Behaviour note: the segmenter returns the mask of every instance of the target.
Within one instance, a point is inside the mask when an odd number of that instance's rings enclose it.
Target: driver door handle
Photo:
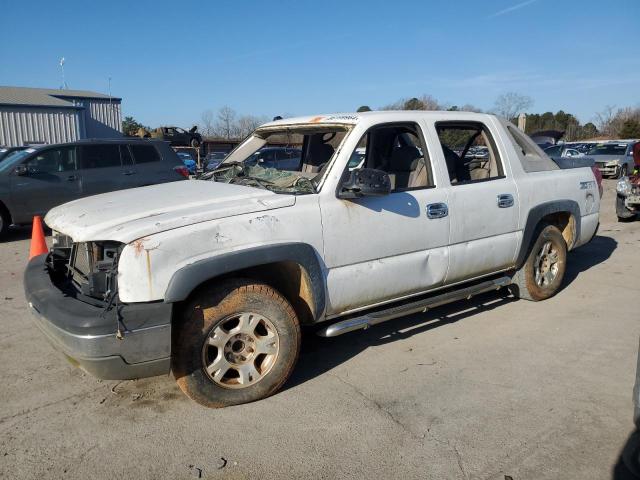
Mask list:
[[[497,204],[499,208],[505,208],[512,207],[514,204],[514,199],[513,195],[509,194],[501,194],[497,195]]]
[[[448,214],[448,206],[444,203],[435,203],[427,205],[426,209],[427,213],[427,217],[430,219],[434,219],[446,217]]]

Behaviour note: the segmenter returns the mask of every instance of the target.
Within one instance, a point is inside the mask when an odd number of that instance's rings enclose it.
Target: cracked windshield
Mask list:
[[[271,128],[259,129],[234,150],[216,170],[205,175],[202,179],[266,189],[276,193],[289,194],[305,194],[316,193],[320,181],[328,165],[347,133],[347,128],[340,126],[317,126],[302,125],[293,127]]]

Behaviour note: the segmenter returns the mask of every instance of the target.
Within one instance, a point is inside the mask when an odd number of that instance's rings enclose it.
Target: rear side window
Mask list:
[[[120,167],[121,165],[119,146],[115,145],[106,144],[104,145],[84,145],[80,147],[81,157],[81,165],[83,169],[88,169],[112,167]]]
[[[492,135],[488,128],[482,122],[455,122],[436,122],[436,128],[449,174],[451,184],[454,185],[504,178],[504,172],[499,154]]]
[[[161,160],[160,156],[158,152],[154,146],[150,145],[130,145],[130,148],[133,154],[136,164],[148,163],[157,162]]]

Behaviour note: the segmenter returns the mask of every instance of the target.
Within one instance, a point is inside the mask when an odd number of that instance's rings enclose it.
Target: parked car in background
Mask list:
[[[564,145],[569,148],[572,148],[576,150],[581,153],[586,155],[591,149],[596,142],[566,142]]]
[[[219,151],[215,151],[207,154],[205,158],[204,164],[205,166],[204,171],[212,171],[216,169],[222,162],[228,154],[228,152]]]
[[[580,157],[585,155],[577,149],[564,144],[560,144],[545,148],[544,150],[547,155],[551,157]]]
[[[24,150],[25,149],[29,147],[19,146],[21,147],[0,147],[0,162],[1,162],[8,156],[12,153],[16,151]]]
[[[634,168],[633,149],[634,141],[610,141],[606,142],[594,144],[587,155],[594,158],[596,166],[605,177],[621,178],[632,172]]]
[[[173,126],[167,126],[165,127],[160,127],[154,130],[151,134],[151,138],[161,139],[169,142],[171,146],[185,146],[197,148],[202,144],[202,136],[197,131],[197,126],[192,127],[191,129],[187,131],[182,128]]]
[[[197,167],[197,163],[191,154],[187,152],[176,151],[177,156],[181,159],[191,175],[195,175]]]
[[[640,211],[640,142],[633,142],[632,149],[632,156],[634,159],[634,166],[631,175],[622,177],[618,182],[616,188],[617,193],[616,200],[616,213],[619,221],[623,221],[635,219]]]
[[[256,152],[246,160],[246,165],[259,165],[265,168],[274,168],[287,171],[294,171],[299,169],[302,156],[302,150],[298,148],[282,147],[264,147]]]
[[[111,140],[83,140],[71,143],[31,147],[13,152],[6,160],[0,163],[0,237],[4,236],[10,224],[29,224],[35,215],[44,216],[51,208],[82,197],[124,189],[188,179],[188,171],[179,158],[166,142],[130,139]]]

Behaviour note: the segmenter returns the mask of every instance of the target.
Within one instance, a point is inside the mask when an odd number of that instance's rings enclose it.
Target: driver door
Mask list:
[[[22,205],[23,219],[13,219],[17,222],[29,220],[36,215],[44,216],[51,208],[76,199],[81,196],[81,187],[80,176],[77,170],[77,160],[76,147],[70,146],[47,149],[38,151],[26,159],[23,165],[27,167],[27,172],[23,175],[12,174],[11,181],[11,195],[13,204]]]
[[[328,314],[333,315],[363,308],[425,291],[443,284],[448,266],[449,219],[446,207],[449,188],[436,186],[421,127],[414,123],[394,123],[370,129],[360,141],[356,149],[358,154],[364,156],[364,166],[387,172],[392,180],[392,190],[390,194],[378,197],[362,197],[348,200],[336,198],[336,191],[321,196],[320,201],[325,249],[325,261],[327,269]],[[344,179],[359,165],[346,165]],[[350,158],[355,152],[345,152]]]

